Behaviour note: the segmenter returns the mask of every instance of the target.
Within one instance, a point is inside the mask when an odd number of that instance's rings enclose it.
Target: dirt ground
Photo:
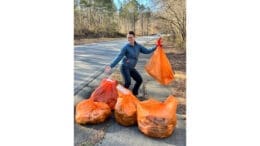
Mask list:
[[[179,103],[177,109],[177,113],[186,115],[186,54],[185,50],[181,49],[173,48],[173,42],[167,41],[168,40],[163,38],[163,47],[166,54],[170,62],[175,73],[175,80],[173,83],[173,87],[172,92],[174,96],[178,99]]]

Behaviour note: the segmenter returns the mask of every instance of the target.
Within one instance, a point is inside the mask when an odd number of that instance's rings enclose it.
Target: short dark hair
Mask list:
[[[132,34],[135,38],[135,34],[134,31],[129,31],[128,35],[129,34]]]

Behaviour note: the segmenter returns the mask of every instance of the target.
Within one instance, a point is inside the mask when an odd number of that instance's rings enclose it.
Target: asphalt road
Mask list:
[[[123,40],[110,41],[97,43],[93,43],[84,45],[79,45],[74,47],[74,93],[78,92],[80,90],[89,82],[94,78],[104,71],[104,66],[110,63],[113,59],[119,52],[122,47],[127,43],[127,39],[121,39]],[[150,37],[144,36],[146,37],[137,37],[136,40],[137,42],[142,44],[150,40],[154,40],[158,38],[158,36],[148,36]]]

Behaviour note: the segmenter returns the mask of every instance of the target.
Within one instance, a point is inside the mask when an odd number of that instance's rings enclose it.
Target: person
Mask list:
[[[155,46],[150,49],[148,49],[141,45],[135,41],[135,34],[133,31],[129,31],[128,35],[127,33],[127,38],[129,43],[124,46],[121,50],[119,54],[115,57],[111,64],[106,66],[105,68],[105,72],[107,73],[111,71],[112,68],[116,66],[123,57],[123,61],[121,66],[120,69],[122,75],[125,83],[124,86],[125,88],[129,88],[129,87],[131,84],[131,77],[135,80],[135,84],[132,90],[132,93],[136,96],[138,95],[138,91],[140,86],[141,85],[143,80],[141,76],[137,70],[135,69],[136,63],[137,65],[139,53],[148,54],[154,52],[159,44],[157,40],[156,46]]]

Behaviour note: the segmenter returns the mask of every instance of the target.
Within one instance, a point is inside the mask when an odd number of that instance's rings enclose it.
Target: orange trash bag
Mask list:
[[[75,118],[77,123],[80,124],[95,124],[103,122],[108,118],[111,113],[110,107],[105,103],[101,102],[94,102],[94,101],[90,99],[86,99],[78,103],[76,107],[76,114]]]
[[[145,67],[145,69],[149,75],[153,77],[156,80],[163,85],[167,85],[172,81],[174,80],[174,73],[172,69],[171,65],[162,47],[161,43],[161,39],[160,38],[157,42],[157,48],[154,52],[154,53],[150,59],[147,63]]]
[[[131,91],[125,88],[121,85],[120,84],[117,86],[118,94],[119,95],[117,101],[117,102],[115,106],[115,118],[118,123],[122,125],[127,126],[133,125],[137,123],[137,104],[139,101],[132,93]]]
[[[104,78],[101,82],[99,86],[95,89],[91,95],[90,99],[92,99],[97,102],[104,102],[108,104],[112,111],[114,108],[117,100],[118,94],[116,88],[117,82],[118,81],[107,78]]]
[[[177,101],[173,96],[169,96],[164,102],[162,102],[152,99],[140,102],[137,106],[137,113],[138,127],[140,131],[146,135],[151,137],[164,138],[170,136],[175,128],[175,127],[177,123],[176,111],[177,107]]]

